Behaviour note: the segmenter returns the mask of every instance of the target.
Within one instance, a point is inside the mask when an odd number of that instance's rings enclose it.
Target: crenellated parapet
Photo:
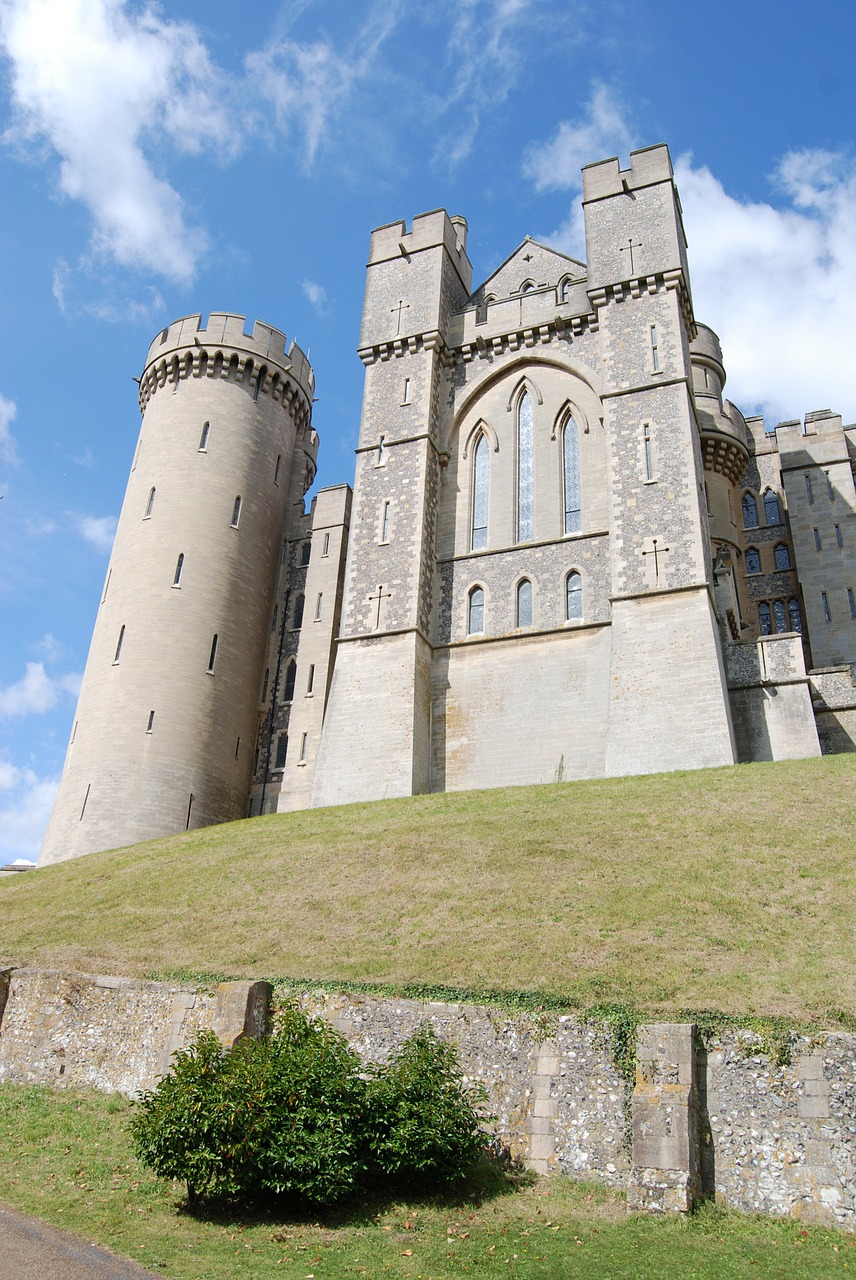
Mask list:
[[[304,351],[293,341],[288,347],[285,333],[257,320],[251,333],[245,332],[245,317],[228,313],[211,313],[207,326],[202,326],[202,316],[197,314],[182,318],[163,329],[151,344],[140,383],[139,400],[141,413],[157,391],[167,386],[173,389],[183,380],[203,377],[228,380],[244,386],[253,397],[268,396],[286,409],[300,431],[308,429],[315,382],[314,374]]]

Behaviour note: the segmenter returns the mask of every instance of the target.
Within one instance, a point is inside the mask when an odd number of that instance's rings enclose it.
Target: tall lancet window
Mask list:
[[[517,462],[517,541],[521,542],[532,539],[534,535],[533,435],[533,416],[532,399],[525,391],[520,400],[518,410]]]
[[[472,550],[486,549],[487,544],[488,486],[489,451],[486,435],[481,434],[474,453],[473,470],[473,506],[472,529]]]
[[[581,507],[578,428],[574,418],[569,416],[564,427],[563,438],[563,476],[564,498],[564,530],[566,534],[581,532]]]

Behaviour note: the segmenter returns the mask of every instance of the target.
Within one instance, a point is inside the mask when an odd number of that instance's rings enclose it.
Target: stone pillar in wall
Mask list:
[[[632,1100],[632,1164],[627,1193],[628,1209],[654,1212],[690,1212],[700,1198],[699,1123],[695,1047],[695,1024],[650,1024],[638,1028],[636,1082]]]

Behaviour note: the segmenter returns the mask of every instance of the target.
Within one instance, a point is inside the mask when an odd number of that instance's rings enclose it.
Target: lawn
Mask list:
[[[257,1209],[231,1204],[209,1205],[193,1216],[185,1209],[180,1186],[155,1179],[137,1164],[126,1132],[131,1104],[120,1098],[5,1084],[0,1087],[0,1199],[113,1250],[175,1280],[270,1280],[271,1276],[324,1280],[392,1278],[396,1280],[576,1280],[733,1280],[815,1280],[856,1274],[856,1238],[797,1222],[747,1217],[710,1208],[689,1219],[627,1216],[620,1195],[599,1187],[558,1178],[549,1181],[520,1177],[497,1187],[497,1178],[483,1173],[457,1194],[434,1200],[360,1201],[332,1211],[308,1213],[280,1203]]]

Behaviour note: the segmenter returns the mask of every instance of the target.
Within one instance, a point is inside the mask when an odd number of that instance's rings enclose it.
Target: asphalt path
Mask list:
[[[156,1275],[132,1262],[36,1219],[0,1205],[0,1280],[153,1280]]]

